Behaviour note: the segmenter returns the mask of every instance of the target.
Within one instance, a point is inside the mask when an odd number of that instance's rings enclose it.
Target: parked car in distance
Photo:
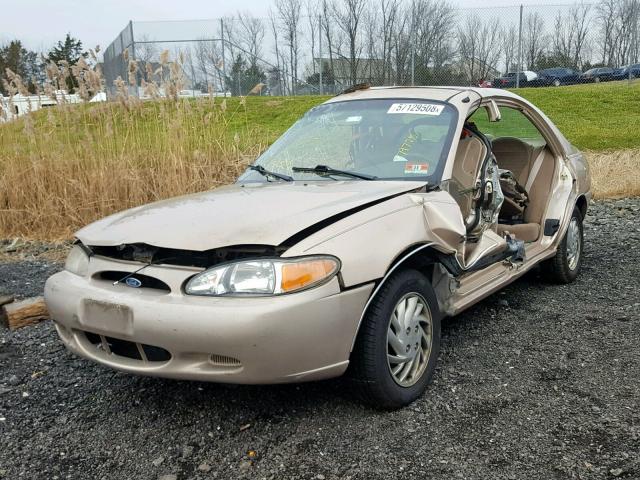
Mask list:
[[[598,83],[602,81],[610,81],[614,79],[614,69],[610,67],[600,67],[596,68],[592,68],[588,70],[581,74],[580,79],[581,83],[587,83],[591,82]]]
[[[501,77],[497,78],[492,82],[492,86],[498,88],[514,88],[518,86],[522,87],[535,85],[539,75],[532,71],[521,71],[519,74],[519,82],[517,82],[518,76],[517,72],[510,72]]]
[[[550,281],[567,284],[578,278],[583,256],[583,223],[591,196],[589,171],[585,159],[537,107],[511,91],[474,87],[376,87],[360,84],[310,110],[260,156],[234,184],[133,208],[105,218],[79,230],[63,270],[46,280],[45,299],[60,340],[74,353],[112,368],[135,374],[181,379],[246,384],[301,382],[348,375],[350,388],[364,400],[380,408],[401,408],[420,397],[433,376],[439,352],[441,318],[457,314],[540,265]],[[522,322],[531,321],[523,310]]]
[[[640,64],[634,64],[615,69],[613,76],[613,80],[625,80],[629,78],[640,78]]]
[[[538,74],[537,86],[559,86],[579,83],[580,79],[581,73],[570,68],[558,67],[541,70]]]

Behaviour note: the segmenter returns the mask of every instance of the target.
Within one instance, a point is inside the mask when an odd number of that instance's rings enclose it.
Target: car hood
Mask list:
[[[200,193],[160,201],[115,214],[93,223],[77,232],[76,237],[88,246],[111,246],[136,243],[143,243],[157,247],[201,251],[227,246],[252,244],[277,245],[304,229],[339,214],[424,186],[426,182],[412,181],[321,181],[317,182],[283,182],[235,184]]]

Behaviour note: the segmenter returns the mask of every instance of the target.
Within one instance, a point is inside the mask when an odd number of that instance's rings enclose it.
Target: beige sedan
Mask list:
[[[234,185],[142,206],[106,218],[79,230],[64,271],[48,279],[44,296],[61,339],[72,352],[112,368],[136,374],[208,381],[251,384],[310,381],[347,374],[360,397],[381,408],[398,408],[422,395],[432,376],[439,350],[441,318],[458,313],[540,265],[553,282],[573,282],[581,269],[583,238],[582,222],[590,199],[590,179],[584,159],[540,110],[509,91],[474,88],[354,88],[309,111],[247,169]]]

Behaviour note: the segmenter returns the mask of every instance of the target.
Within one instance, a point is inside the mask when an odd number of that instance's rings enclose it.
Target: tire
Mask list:
[[[584,239],[582,215],[578,209],[574,208],[568,229],[559,245],[555,256],[541,264],[545,277],[553,283],[568,284],[572,282],[576,279],[580,272],[582,264]],[[577,246],[574,239],[577,235]],[[578,258],[573,256],[574,251]]]
[[[553,86],[557,87],[561,86],[561,83],[559,79],[554,79],[552,83],[553,83]]]
[[[596,83],[600,83],[601,81],[600,77],[595,77],[594,82]]]
[[[427,279],[419,271],[407,269],[394,274],[387,280],[369,305],[355,343],[350,362],[349,375],[354,392],[361,400],[377,408],[390,410],[406,406],[421,396],[432,379],[439,351],[441,315],[434,290]],[[414,302],[419,315],[409,315],[402,321],[397,313],[410,312]],[[405,359],[412,357],[411,363]]]

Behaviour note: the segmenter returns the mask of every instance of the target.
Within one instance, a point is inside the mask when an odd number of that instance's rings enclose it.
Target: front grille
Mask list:
[[[97,334],[92,332],[81,332],[86,338],[96,349],[111,355],[114,355],[141,361],[146,363],[153,362],[166,362],[170,360],[171,356],[170,352],[160,347],[149,345]]]
[[[113,283],[114,282],[119,281],[125,285],[126,280],[122,280],[126,277],[137,279],[140,283],[139,288],[146,288],[170,292],[171,290],[168,284],[156,278],[147,275],[136,273],[131,275],[131,272],[115,271],[102,271],[94,274],[94,278],[101,280],[105,280]]]
[[[221,355],[213,354],[210,357],[210,361],[213,365],[221,367],[239,367],[243,365],[239,360],[232,357],[225,356]]]

